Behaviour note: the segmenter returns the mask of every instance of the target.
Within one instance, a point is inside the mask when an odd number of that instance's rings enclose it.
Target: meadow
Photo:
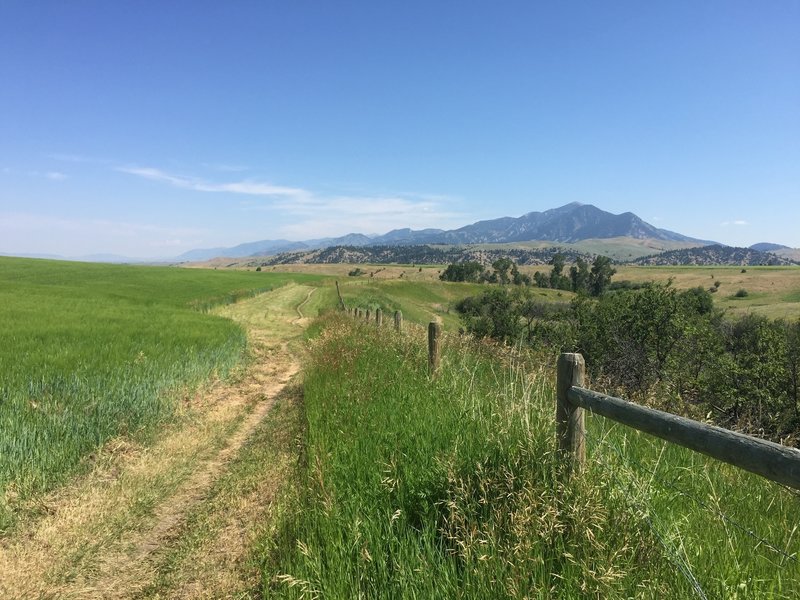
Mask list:
[[[776,267],[757,266],[752,267],[709,266],[668,267],[618,266],[614,280],[649,281],[665,282],[671,279],[676,287],[683,289],[699,286],[708,289],[716,288],[714,295],[715,306],[734,314],[742,314],[751,312],[771,318],[793,319],[800,318],[800,266]],[[741,289],[748,293],[742,296],[736,296]]]
[[[685,289],[699,286],[708,289],[715,288],[714,301],[716,306],[736,315],[752,312],[771,318],[800,319],[800,267],[748,267],[716,266],[656,267],[615,265],[616,272],[612,281],[629,280],[635,282],[665,282],[672,279],[674,287]],[[383,265],[305,264],[271,267],[270,272],[292,272],[337,277],[351,297],[368,296],[367,288],[378,286],[396,304],[404,306],[404,312],[410,312],[410,318],[423,322],[437,316],[441,317],[446,327],[458,328],[457,319],[446,316],[448,307],[462,297],[480,292],[480,284],[449,284],[438,281],[444,265]],[[534,289],[542,300],[570,300],[573,296],[572,292]],[[535,271],[549,272],[550,266],[521,266],[519,271],[532,276]],[[366,274],[358,277],[348,277],[348,272],[360,267]],[[408,284],[408,293],[401,284],[394,288],[389,286],[389,282]],[[741,289],[747,290],[747,296],[736,296]]]
[[[118,435],[145,438],[155,425],[177,416],[183,400],[198,386],[213,377],[223,377],[243,358],[246,345],[245,331],[233,321],[207,313],[211,307],[245,298],[294,281],[319,281],[319,276],[90,264],[0,257],[0,390],[0,532],[10,527],[28,499],[65,481],[69,476],[91,465],[92,453]]]
[[[435,379],[426,373],[425,330],[410,325],[403,334],[331,314],[312,348],[304,385],[304,447],[296,469],[297,487],[287,495],[277,538],[265,543],[264,596],[294,598],[328,597],[605,598],[796,598],[800,592],[800,571],[798,567],[800,503],[796,494],[752,475],[596,417],[588,419],[588,459],[586,471],[568,480],[554,447],[554,358],[475,342],[457,335],[446,336],[441,370]]]
[[[671,598],[792,598],[800,596],[800,501],[796,494],[744,472],[595,417],[588,418],[588,463],[581,476],[568,480],[554,448],[554,354],[515,349],[455,334],[462,326],[453,305],[461,299],[487,289],[487,285],[439,282],[442,266],[358,265],[366,274],[349,277],[354,265],[303,265],[256,271],[101,265],[0,258],[0,426],[0,531],[12,531],[19,517],[36,510],[36,497],[92,467],[96,451],[122,437],[146,442],[165,423],[189,421],[194,392],[207,381],[225,377],[248,356],[245,329],[264,329],[295,346],[307,318],[337,306],[334,276],[348,306],[384,310],[384,329],[330,312],[307,329],[308,349],[302,394],[297,391],[264,420],[281,422],[281,442],[255,439],[244,456],[280,454],[280,479],[287,481],[267,523],[259,525],[257,553],[250,561],[262,570],[261,594],[268,597]],[[793,315],[800,290],[800,269],[620,267],[615,280],[668,280],[681,288],[720,284],[713,301],[733,311],[759,310],[774,316]],[[446,331],[442,369],[433,379],[426,368],[425,323],[440,320]],[[538,300],[570,301],[572,292],[531,288]],[[390,325],[393,310],[404,312],[406,332],[397,335]],[[282,285],[273,300],[235,303]],[[255,458],[246,468],[248,485],[257,485],[259,469]],[[235,462],[229,485],[238,490]],[[179,562],[186,549],[166,558]],[[242,500],[231,491],[231,506]]]

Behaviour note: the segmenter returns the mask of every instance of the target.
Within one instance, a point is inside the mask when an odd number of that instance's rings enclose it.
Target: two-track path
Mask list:
[[[252,360],[232,378],[211,385],[183,401],[182,418],[159,433],[153,442],[144,447],[123,439],[111,440],[96,457],[91,472],[41,500],[41,508],[0,541],[0,598],[120,598],[149,597],[208,598],[247,597],[258,583],[257,568],[246,561],[254,540],[253,522],[263,523],[286,472],[291,453],[275,457],[246,488],[210,498],[217,483],[228,476],[229,469],[289,382],[299,371],[298,346],[307,319],[301,310],[316,289],[307,286],[290,285],[217,311],[247,327]]]

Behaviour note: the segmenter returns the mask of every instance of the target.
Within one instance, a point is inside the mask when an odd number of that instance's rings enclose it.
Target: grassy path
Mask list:
[[[312,297],[314,287],[291,284],[266,294],[221,309],[217,312],[243,324],[248,331],[252,360],[227,382],[213,384],[193,398],[183,398],[185,417],[162,433],[152,446],[137,447],[122,439],[112,441],[96,456],[93,472],[41,499],[39,510],[0,543],[0,598],[244,597],[257,585],[258,569],[247,562],[255,536],[269,526],[272,501],[293,456],[291,440],[285,440],[294,389],[289,383],[299,369],[297,345],[307,320],[300,309]],[[255,436],[260,443],[247,443]]]

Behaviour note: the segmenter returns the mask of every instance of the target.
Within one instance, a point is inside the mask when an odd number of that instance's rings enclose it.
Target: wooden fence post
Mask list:
[[[343,311],[347,309],[345,303],[341,294],[338,280],[335,281],[337,294],[340,305],[340,307]]]
[[[572,386],[582,387],[585,373],[585,362],[582,355],[574,353],[562,353],[559,357],[557,365],[557,391],[556,428],[559,453],[568,464],[568,472],[572,472],[582,467],[585,462],[585,425],[584,410],[570,402],[567,394]]]
[[[429,372],[431,376],[435,376],[439,368],[440,363],[441,345],[441,325],[437,322],[429,322],[428,332],[429,368]]]
[[[371,317],[371,309],[367,308],[365,312],[365,319],[368,323]]]
[[[397,332],[401,332],[403,323],[403,316],[401,310],[396,310],[394,314],[394,322],[395,328]]]
[[[383,314],[381,308],[377,308],[375,313],[376,319],[376,326],[380,328],[382,325]]]

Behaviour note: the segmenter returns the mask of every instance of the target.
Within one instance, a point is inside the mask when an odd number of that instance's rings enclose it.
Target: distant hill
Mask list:
[[[712,243],[654,227],[631,212],[616,215],[589,204],[572,203],[542,212],[531,212],[519,217],[506,217],[478,222],[453,230],[428,229],[414,230],[407,228],[393,230],[383,235],[371,236],[355,233],[340,237],[293,242],[286,240],[265,240],[247,243],[228,248],[196,249],[177,257],[176,261],[201,261],[216,257],[270,256],[292,251],[321,249],[327,247],[342,246],[351,247],[407,245],[463,245],[536,241],[574,243],[585,240],[623,238],[703,245]]]
[[[203,261],[218,257],[228,257],[235,258],[255,256],[269,256],[288,252],[343,245],[352,246],[361,246],[374,242],[371,238],[362,234],[351,233],[341,237],[316,239],[299,242],[282,239],[274,240],[264,240],[245,243],[232,247],[221,247],[206,249],[195,249],[176,257],[175,262],[188,262]]]
[[[340,246],[297,252],[286,253],[270,257],[253,257],[236,265],[253,267],[286,264],[336,264],[340,263],[359,264],[444,264],[468,261],[475,261],[487,265],[502,257],[511,257],[518,265],[546,265],[551,261],[554,254],[561,253],[569,263],[580,257],[590,261],[594,258],[590,255],[557,247],[529,249],[517,248],[498,248],[486,249],[475,247],[412,245],[390,246],[392,245],[355,247]]]
[[[589,204],[572,203],[561,207],[541,212],[530,212],[518,218],[507,217],[486,221],[482,221],[454,230],[440,233],[425,241],[429,243],[459,243],[463,244],[515,242],[533,240],[542,240],[572,243],[588,239],[599,239],[619,237],[676,241],[692,241],[702,245],[706,242],[652,226],[631,212],[615,215]]]
[[[764,242],[752,244],[749,248],[755,250],[763,252],[773,252],[779,250],[791,249],[789,247],[784,245],[772,243]]]
[[[797,264],[790,260],[771,253],[758,251],[751,248],[732,247],[719,245],[708,246],[669,251],[637,259],[631,262],[640,265],[659,265],[663,266],[676,265],[721,265],[748,266],[767,265],[772,266]]]

